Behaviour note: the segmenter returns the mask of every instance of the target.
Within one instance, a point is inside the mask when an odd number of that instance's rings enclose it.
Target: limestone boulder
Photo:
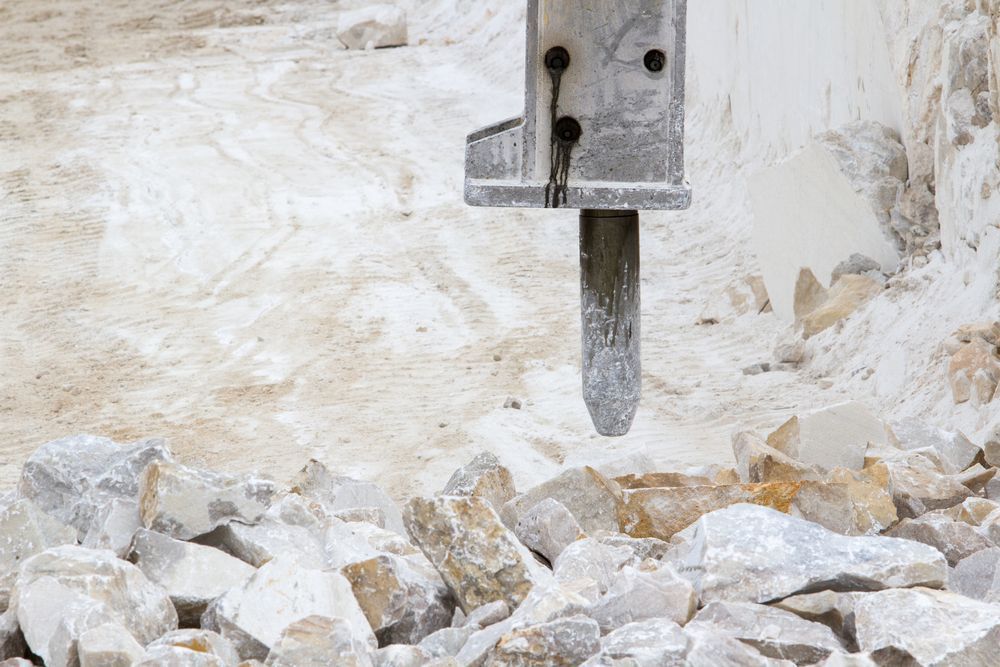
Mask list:
[[[682,626],[695,614],[698,601],[693,586],[669,564],[649,559],[636,566],[625,566],[614,578],[606,593],[590,607],[589,615],[597,621],[603,634],[630,623],[656,618],[668,619]]]
[[[837,637],[841,639],[850,650],[855,650],[854,610],[858,600],[869,593],[826,591],[796,595],[774,602],[771,606],[790,612],[808,621],[822,624],[830,628]]]
[[[845,647],[827,626],[806,620],[792,613],[772,607],[750,603],[715,601],[706,605],[690,623],[692,629],[704,626],[713,631],[731,636],[753,647],[765,656],[793,661],[796,665],[811,665],[824,660],[834,653],[845,651]]]
[[[10,658],[24,655],[26,651],[26,646],[23,635],[18,624],[17,613],[15,608],[9,608],[0,614],[0,660],[4,660]]]
[[[170,460],[171,456],[163,441],[156,439],[138,441],[124,446],[109,439],[86,435],[80,435],[51,441],[35,451],[24,464],[18,487],[20,497],[31,500],[42,510],[61,522],[77,529],[79,538],[83,539],[90,528],[97,508],[111,498],[137,499],[140,473],[150,462]]]
[[[805,464],[768,445],[767,442],[752,432],[743,431],[734,434],[732,441],[732,449],[737,462],[737,470],[741,482],[747,483],[795,482],[807,480],[821,480],[823,476],[822,472],[816,468]]]
[[[402,46],[407,45],[407,24],[405,11],[395,5],[383,4],[373,4],[350,10],[342,11],[337,24],[337,37],[347,49],[369,49]]]
[[[178,617],[166,592],[148,580],[137,567],[116,557],[112,552],[91,550],[75,546],[63,546],[50,549],[28,559],[22,566],[15,599],[19,623],[30,648],[50,665],[72,664],[76,658],[76,642],[83,632],[106,623],[116,623],[124,626],[140,644],[145,644],[177,627]]]
[[[942,515],[927,514],[914,519],[904,519],[886,535],[912,540],[932,546],[944,554],[951,566],[979,551],[993,547],[995,544],[970,524]]]
[[[515,533],[524,545],[533,551],[540,554],[551,563],[555,561],[559,554],[572,543],[586,536],[572,513],[560,502],[551,498],[546,498],[522,515],[515,528]]]
[[[884,290],[882,282],[864,275],[844,275],[830,288],[826,300],[802,319],[803,337],[809,338],[826,330],[852,315]]]
[[[947,564],[943,555],[932,547],[911,541],[885,537],[849,537],[838,535],[816,524],[756,505],[736,505],[704,515],[693,529],[690,539],[669,557],[682,574],[692,582],[702,603],[719,600],[764,603],[812,590],[819,586],[845,591],[862,591],[907,586],[944,586],[947,576]],[[747,577],[746,572],[754,572],[755,576]]]
[[[618,532],[618,512],[622,503],[622,494],[620,486],[589,466],[567,470],[506,503],[500,511],[504,524],[513,529],[525,513],[547,498],[555,499],[569,510],[585,532],[590,533],[602,530]]]
[[[382,488],[373,483],[334,473],[321,463],[312,459],[298,474],[291,488],[292,492],[316,503],[331,516],[350,510],[368,509],[377,511],[384,515],[384,527],[401,535],[406,535],[400,508]]]
[[[188,626],[197,625],[208,604],[232,588],[242,585],[255,573],[254,567],[217,549],[208,546],[180,541],[146,529],[140,529],[135,536],[129,558],[149,579],[166,591],[177,612],[181,623]]]
[[[196,469],[173,462],[155,461],[144,469],[140,481],[140,516],[145,527],[178,539],[187,540],[209,532],[215,528],[235,520],[245,523],[253,523],[260,519],[270,504],[275,489],[273,482],[248,475],[232,475]]]
[[[595,620],[578,615],[513,630],[501,638],[487,663],[488,667],[514,666],[561,667],[572,667],[580,664],[601,650],[600,630]]]
[[[992,605],[949,592],[922,588],[881,591],[868,596],[858,602],[855,613],[858,644],[861,651],[874,652],[893,650],[910,655],[917,665],[986,665],[995,661],[997,648],[1000,644],[1000,606]]]
[[[977,552],[959,561],[950,572],[948,589],[970,598],[993,604],[1000,604],[1000,547],[991,547]]]
[[[80,667],[131,667],[142,659],[144,655],[144,649],[124,626],[116,623],[108,623],[90,629],[82,633],[77,640],[77,650]]]
[[[975,495],[974,491],[964,484],[962,479],[956,476],[942,474],[928,466],[908,461],[896,461],[890,460],[885,462],[889,472],[893,499],[899,518],[914,518],[933,510],[950,508]]]
[[[419,646],[433,658],[451,657],[457,655],[471,636],[481,629],[475,625],[467,626],[442,628],[425,637],[419,642]]]
[[[979,403],[989,403],[1000,379],[1000,357],[996,344],[989,343],[981,338],[976,338],[963,346],[950,358],[947,374],[955,404],[960,404],[968,401],[972,398],[974,387],[974,378],[981,373],[980,385],[984,381],[992,386],[992,393],[988,388],[979,390],[983,395]],[[987,393],[990,398],[983,399]]]
[[[635,565],[642,561],[631,548],[604,543],[596,538],[587,538],[573,543],[562,552],[553,564],[555,580],[566,583],[588,578],[596,583],[601,594],[606,593],[621,569],[628,565]]]
[[[202,627],[219,633],[233,644],[242,659],[266,659],[269,652],[279,641],[282,630],[299,619],[314,615],[342,619],[348,622],[356,639],[374,650],[378,644],[368,621],[354,596],[350,583],[339,573],[305,567],[292,556],[280,556],[260,567],[242,586],[232,589],[211,603],[202,618]]]
[[[584,667],[613,667],[617,665],[633,665],[637,667],[655,667],[659,665],[683,665],[687,654],[689,641],[680,626],[665,619],[652,619],[623,625],[602,637],[600,651],[584,663]]]
[[[316,615],[312,615],[300,619],[286,626],[265,660],[266,667],[324,667],[328,665],[336,665],[346,667],[374,667],[374,662],[369,645],[355,635],[355,629],[350,622],[342,618]]]
[[[427,651],[417,646],[401,645],[397,644],[381,648],[373,654],[374,667],[423,667],[433,658]]]
[[[471,462],[455,471],[444,487],[443,495],[462,496],[478,496],[488,501],[495,511],[500,511],[503,506],[517,495],[511,472],[499,462],[496,456],[488,452],[484,452],[473,458]]]
[[[512,609],[521,603],[534,584],[548,576],[527,550],[505,526],[487,501],[478,497],[439,496],[434,498],[414,498],[405,508],[404,519],[410,536],[438,571],[464,612],[468,614],[481,605],[503,599]]]
[[[792,418],[767,437],[767,444],[790,457],[803,463],[829,470],[840,467],[854,469],[863,469],[865,462],[865,456],[869,443],[886,443],[888,438],[885,424],[874,416],[863,404],[856,402],[847,402]]]
[[[23,498],[15,501],[0,511],[0,608],[6,608],[21,564],[26,559],[49,548],[66,544],[76,544],[77,530],[41,510],[34,501]]]
[[[147,646],[145,660],[152,661],[157,658],[170,658],[158,664],[174,664],[178,662],[182,665],[234,665],[239,662],[239,656],[230,642],[217,633],[204,629],[192,628],[172,631],[156,639]]]
[[[892,421],[890,433],[890,444],[902,449],[919,451],[930,448],[936,452],[943,465],[943,472],[949,474],[959,473],[969,468],[980,454],[982,450],[970,441],[965,435],[958,431],[950,431],[936,427],[915,419]]]
[[[430,563],[423,559],[418,561],[391,554],[386,554],[373,558],[344,566],[341,571],[350,583],[355,596],[381,645],[398,644],[417,644],[425,637],[449,625],[455,608],[455,603],[448,589]]]
[[[142,526],[138,501],[133,499],[117,498],[109,498],[96,509],[91,525],[82,541],[82,545],[88,548],[110,550],[120,557],[124,557],[128,554],[133,537]]]

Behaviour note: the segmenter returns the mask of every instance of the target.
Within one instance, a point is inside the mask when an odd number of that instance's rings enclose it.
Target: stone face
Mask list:
[[[950,573],[948,588],[967,597],[989,603],[1000,603],[1000,555],[1000,548],[992,547],[977,552],[961,560]]]
[[[528,551],[502,523],[487,501],[477,497],[440,496],[432,499],[415,498],[406,506],[404,517],[409,534],[438,571],[466,614],[480,606],[498,600],[503,600],[512,608],[519,605],[536,581],[545,576]]]
[[[32,500],[21,499],[15,501],[0,512],[0,607],[5,608],[20,565],[24,560],[50,547],[75,543],[77,535],[76,529],[63,523],[42,511]]]
[[[589,610],[589,615],[599,623],[602,632],[606,633],[630,623],[656,618],[666,618],[683,625],[694,615],[698,601],[693,588],[670,564],[647,560],[636,566],[626,566],[616,575],[607,591]]]
[[[754,433],[744,431],[734,434],[732,442],[733,452],[737,462],[737,470],[741,483],[795,482],[806,480],[822,480],[822,473],[814,467],[806,465],[768,445],[765,441]]]
[[[772,606],[792,613],[808,621],[822,624],[828,627],[852,649],[854,640],[854,611],[857,601],[869,593],[843,593],[826,590],[819,592],[792,596],[773,603]]]
[[[89,550],[74,546],[64,546],[51,549],[34,556],[23,564],[19,580],[16,600],[18,619],[29,646],[50,665],[61,665],[75,658],[75,641],[84,631],[108,622],[120,623],[141,643],[146,643],[177,627],[177,615],[166,593],[147,579],[140,570],[130,563],[116,558],[112,552]]]
[[[384,527],[401,535],[406,535],[400,510],[394,501],[376,484],[333,473],[321,463],[312,459],[297,476],[291,491],[317,503],[330,515],[347,510],[353,510],[366,508],[380,510],[385,517]]]
[[[130,559],[150,580],[164,589],[170,597],[182,624],[195,626],[210,602],[232,588],[243,584],[255,571],[254,567],[215,548],[179,541],[158,533],[141,528],[134,537]]]
[[[655,667],[659,665],[683,665],[688,649],[688,640],[680,626],[665,619],[652,619],[624,625],[601,638],[601,651],[584,663],[584,667],[611,667],[617,664],[635,665],[639,667]]]
[[[365,523],[343,523],[333,520],[326,526],[324,533],[324,551],[328,565],[335,568],[376,557],[383,554],[393,554],[401,556],[420,554],[420,550],[398,533]]]
[[[905,519],[886,534],[890,536],[913,540],[934,547],[944,554],[950,565],[954,566],[961,560],[977,552],[995,545],[973,526],[967,523],[953,520],[947,516],[928,514],[914,519]]]
[[[381,645],[396,644],[416,644],[428,635],[449,625],[454,611],[454,602],[449,591],[431,565],[425,561],[423,566],[399,556],[386,554],[372,559],[350,564],[342,568],[342,573],[350,583],[359,604]]]
[[[969,468],[974,462],[981,450],[960,432],[940,429],[920,421],[910,420],[891,422],[890,444],[905,450],[920,450],[930,447],[939,455],[939,459],[945,467],[943,472],[953,474],[961,472]]]
[[[460,496],[478,496],[488,501],[495,511],[499,512],[504,505],[517,495],[511,472],[500,463],[496,456],[488,452],[484,452],[475,456],[470,463],[455,471],[444,487],[443,495]]]
[[[862,651],[873,652],[894,649],[908,653],[921,665],[986,665],[995,663],[997,648],[1000,644],[1000,607],[987,604],[945,591],[918,588],[903,590],[888,590],[870,595],[859,601],[855,611],[858,645]]]
[[[996,384],[1000,377],[1000,356],[997,351],[997,346],[977,337],[964,345],[951,357],[948,368],[948,379],[951,386],[954,402],[958,404],[969,401],[972,396],[973,384],[973,379],[980,370],[992,381],[995,390]]]
[[[373,659],[375,667],[423,667],[431,659],[431,655],[421,647],[404,645],[392,645],[380,649],[374,653]]]
[[[815,524],[755,505],[737,505],[702,516],[694,529],[691,538],[672,559],[684,576],[691,580],[703,603],[719,600],[765,603],[809,590],[819,585],[846,591],[879,590],[890,587],[923,585],[940,587],[947,578],[947,565],[943,555],[933,548],[915,542],[884,537],[847,537],[838,535]],[[754,577],[746,577],[748,570],[756,573]]]
[[[800,321],[828,300],[828,291],[817,279],[811,270],[804,268],[799,270],[798,276],[795,281],[793,300],[793,310],[796,322]]]
[[[499,513],[507,527],[513,528],[525,513],[547,497],[560,502],[571,512],[585,532],[590,533],[602,530],[618,532],[618,512],[622,502],[622,494],[619,485],[588,466],[567,470],[558,476],[535,487],[505,504]]]
[[[111,498],[97,509],[90,527],[82,542],[82,546],[94,549],[107,549],[112,551],[120,557],[124,557],[128,554],[134,534],[142,527],[138,502],[132,499]]]
[[[374,634],[362,610],[355,599],[349,582],[340,573],[304,568],[294,557],[280,556],[263,566],[241,587],[232,589],[211,604],[203,617],[203,627],[218,632],[233,644],[241,658],[265,659],[270,649],[278,642],[282,630],[295,621],[313,615],[341,618],[349,623],[356,638],[374,650],[377,644]]]
[[[162,440],[145,440],[122,446],[109,439],[86,435],[78,435],[49,442],[35,451],[24,464],[18,489],[20,495],[35,502],[40,509],[66,524],[76,528],[81,540],[90,528],[96,509],[109,498],[114,497],[136,500],[138,492],[138,481],[140,473],[150,462],[170,460],[170,454]]]
[[[823,524],[827,527],[843,534],[860,535],[875,535],[895,524],[898,519],[898,515],[892,493],[890,475],[888,467],[881,463],[867,466],[863,471],[844,469],[834,469],[826,479],[831,486],[843,485],[850,502],[852,517],[844,523],[847,528],[838,530],[831,525]]]
[[[546,498],[521,516],[515,528],[515,533],[522,543],[529,548],[545,557],[550,563],[554,561],[566,546],[585,536],[578,522],[565,506],[551,498]]]
[[[305,566],[320,569],[328,565],[322,534],[317,529],[313,530],[301,525],[291,525],[265,515],[259,523],[251,526],[236,522],[221,526],[199,540],[217,547],[237,558],[254,567],[258,567],[280,555],[295,555]]]
[[[596,622],[584,616],[578,615],[514,630],[504,636],[497,645],[493,655],[486,665],[493,667],[509,666],[526,667],[533,666],[572,667],[585,661],[601,649],[599,628]]]
[[[129,632],[126,628],[118,624],[109,623],[95,627],[84,632],[79,636],[77,648],[80,667],[131,667],[136,662],[140,661],[144,654],[144,649]]]
[[[840,467],[854,469],[863,469],[865,461],[865,454],[869,443],[885,443],[887,439],[885,425],[879,420],[862,404],[855,402],[847,402],[793,418],[767,437],[768,445],[803,463],[829,469]]]
[[[476,626],[468,626],[466,627],[452,627],[440,629],[424,638],[420,641],[419,646],[427,652],[433,658],[449,657],[457,655],[471,636],[480,629]]]
[[[845,651],[844,646],[827,626],[808,621],[792,613],[775,608],[751,603],[723,602],[711,602],[702,609],[690,623],[691,628],[706,626],[713,631],[731,636],[755,648],[764,656],[790,660],[800,665],[811,665],[825,659],[834,652]]]
[[[894,273],[899,261],[900,246],[891,227],[890,210],[895,206],[896,194],[907,179],[906,154],[896,135],[888,128],[872,122],[857,122],[819,136],[803,150],[784,162],[761,170],[750,178],[749,186],[754,216],[752,241],[775,313],[787,322],[793,319],[793,298],[797,275],[804,267],[825,281],[843,260],[857,253],[873,259],[884,273]]]
[[[865,275],[843,275],[830,289],[826,301],[802,319],[803,335],[806,338],[816,335],[832,327],[839,322],[849,317],[884,290],[883,283]]]
[[[706,624],[685,628],[684,633],[689,642],[688,654],[684,663],[685,667],[714,667],[723,665],[735,667],[792,667],[793,662],[786,660],[776,660],[762,655],[750,645],[710,627]]]
[[[373,663],[368,644],[354,635],[354,629],[350,623],[344,619],[313,615],[298,620],[285,627],[278,640],[272,648],[265,662],[266,667],[324,667],[328,665],[342,665],[346,667],[372,667]]]
[[[464,626],[477,626],[481,628],[500,622],[508,618],[510,614],[510,610],[506,603],[499,600],[480,607],[468,615],[464,622]]]
[[[393,5],[377,4],[341,12],[338,22],[337,37],[348,49],[361,49],[403,46],[407,45],[407,25],[405,11]]]
[[[893,498],[899,518],[914,518],[934,509],[944,509],[955,506],[975,493],[955,477],[941,474],[927,467],[906,462],[886,461],[890,476]]]
[[[260,519],[269,505],[274,492],[273,482],[249,476],[232,475],[199,470],[171,462],[155,461],[144,469],[140,482],[140,516],[145,527],[178,539],[189,539],[206,533],[233,520],[251,524]]]

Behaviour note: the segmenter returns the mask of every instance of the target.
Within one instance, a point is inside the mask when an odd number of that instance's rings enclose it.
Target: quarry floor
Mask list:
[[[439,489],[451,471],[485,448],[497,454],[521,487],[551,476],[562,465],[644,451],[658,461],[728,462],[733,429],[778,423],[797,410],[844,400],[840,386],[805,370],[745,376],[740,369],[770,359],[774,340],[789,329],[772,315],[746,316],[714,326],[697,326],[698,316],[728,283],[753,273],[744,175],[734,163],[723,120],[703,110],[689,114],[688,169],[696,200],[689,212],[644,214],[642,229],[644,399],[631,434],[613,441],[595,435],[580,396],[577,225],[575,211],[471,210],[461,199],[464,135],[478,127],[519,113],[522,35],[512,34],[494,60],[512,63],[494,77],[472,66],[478,45],[411,25],[411,47],[371,52],[341,51],[334,34],[336,6],[328,2],[169,2],[24,0],[0,5],[0,489],[10,488],[26,455],[49,439],[84,431],[123,440],[162,435],[182,459],[236,471],[256,469],[283,481],[313,457],[342,472],[382,482],[395,496]],[[521,410],[503,408],[508,396],[523,401]]]

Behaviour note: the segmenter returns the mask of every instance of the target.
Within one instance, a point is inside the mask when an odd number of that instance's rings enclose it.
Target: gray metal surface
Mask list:
[[[597,431],[604,436],[620,436],[626,434],[630,428],[639,404],[641,392],[639,245],[639,216],[637,211],[615,211],[581,210],[580,215],[580,239],[583,396]]]
[[[526,65],[526,103],[524,115],[472,133],[467,141],[465,198],[469,204],[479,206],[546,207],[545,190],[550,181],[552,118],[568,116],[578,121],[583,131],[570,159],[566,200],[557,205],[570,208],[655,210],[688,208],[691,192],[684,180],[683,151],[686,0],[529,0]],[[565,48],[572,58],[556,91],[544,59],[547,50],[557,46]],[[653,72],[644,63],[644,55],[655,49],[665,53],[665,67]]]

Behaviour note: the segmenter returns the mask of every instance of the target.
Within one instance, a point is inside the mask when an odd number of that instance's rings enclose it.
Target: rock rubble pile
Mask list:
[[[161,440],[123,444],[87,435],[61,439],[40,447],[24,465],[19,486],[0,499],[0,665],[296,667],[335,665],[375,667],[576,665],[580,666],[990,665],[1000,649],[1000,480],[995,480],[996,444],[977,446],[962,435],[915,422],[884,424],[859,404],[849,403],[794,417],[772,433],[739,432],[733,438],[734,465],[658,471],[634,457],[623,465],[574,468],[519,494],[509,471],[486,452],[455,472],[437,496],[411,498],[402,508],[374,484],[338,475],[312,460],[285,491],[266,479],[198,469],[177,462]]]

